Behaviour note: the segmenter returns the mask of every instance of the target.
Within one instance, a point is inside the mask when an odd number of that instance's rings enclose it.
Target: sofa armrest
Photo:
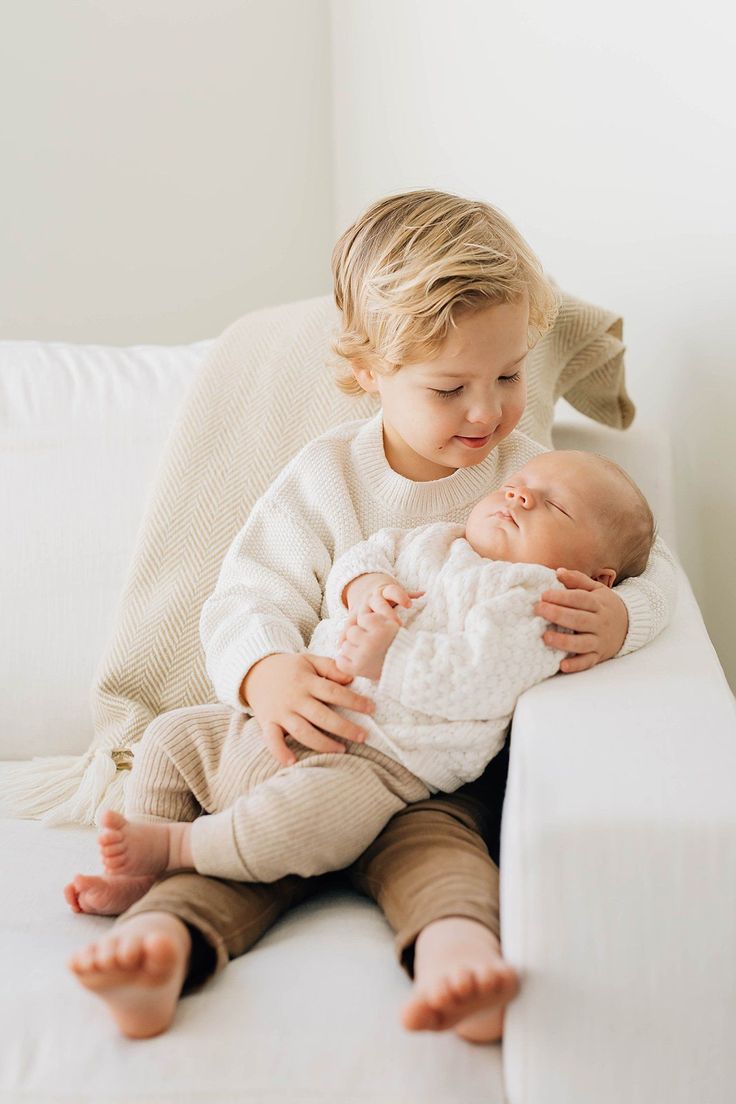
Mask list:
[[[734,702],[686,577],[680,570],[678,604],[671,626],[643,650],[572,676],[558,676],[532,689],[520,699],[513,723],[509,778],[502,831],[501,900],[504,951],[522,975],[522,991],[507,1013],[504,1043],[505,1078],[510,1104],[722,1104],[733,1100],[736,1071],[733,1031],[736,1020],[736,720]]]

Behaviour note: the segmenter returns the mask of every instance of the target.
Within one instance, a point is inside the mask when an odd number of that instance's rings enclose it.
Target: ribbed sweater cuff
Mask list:
[[[294,630],[275,622],[265,628],[261,628],[236,641],[222,656],[212,663],[213,670],[212,679],[218,700],[236,710],[249,715],[253,712],[240,699],[240,687],[247,673],[254,664],[269,655],[279,653],[298,654],[301,649],[295,645]]]
[[[654,634],[654,628],[650,600],[641,587],[624,588],[623,585],[617,592],[627,607],[629,621],[627,634],[620,650],[617,655],[622,656],[635,651],[651,641]]]

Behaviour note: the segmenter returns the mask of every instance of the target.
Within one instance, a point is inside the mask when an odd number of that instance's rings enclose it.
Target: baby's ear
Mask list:
[[[614,586],[616,579],[616,571],[610,567],[600,572],[596,577],[596,581],[603,583],[606,587],[611,588]]]

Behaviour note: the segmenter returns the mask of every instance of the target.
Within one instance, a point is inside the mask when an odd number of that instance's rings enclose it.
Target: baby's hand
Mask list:
[[[373,680],[380,680],[386,654],[401,626],[398,617],[390,608],[388,614],[374,611],[364,606],[359,612],[351,614],[340,637],[341,648],[335,660],[338,669],[346,674],[357,675]]]

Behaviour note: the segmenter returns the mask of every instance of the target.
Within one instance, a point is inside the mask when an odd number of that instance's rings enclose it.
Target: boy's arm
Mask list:
[[[288,511],[268,492],[255,505],[247,521],[232,543],[224,559],[214,592],[203,606],[200,619],[200,634],[206,657],[207,670],[219,701],[241,712],[246,709],[240,695],[240,687],[250,668],[263,657],[276,653],[298,653],[302,651],[319,619],[323,584],[330,567],[329,552],[310,526],[303,522],[293,510]]]
[[[676,604],[677,580],[674,556],[661,538],[657,537],[651,550],[646,569],[639,577],[627,579],[614,590],[626,605],[628,616],[628,630],[622,646],[616,654],[621,656],[636,650],[656,637],[670,621]]]
[[[546,622],[531,612],[536,596],[524,587],[514,587],[505,593],[476,605],[469,614],[463,631],[455,633],[400,628],[386,654],[378,689],[412,709],[451,720],[481,720],[501,717],[512,713],[519,695],[532,686],[557,672],[564,652],[547,647],[540,638]]]

